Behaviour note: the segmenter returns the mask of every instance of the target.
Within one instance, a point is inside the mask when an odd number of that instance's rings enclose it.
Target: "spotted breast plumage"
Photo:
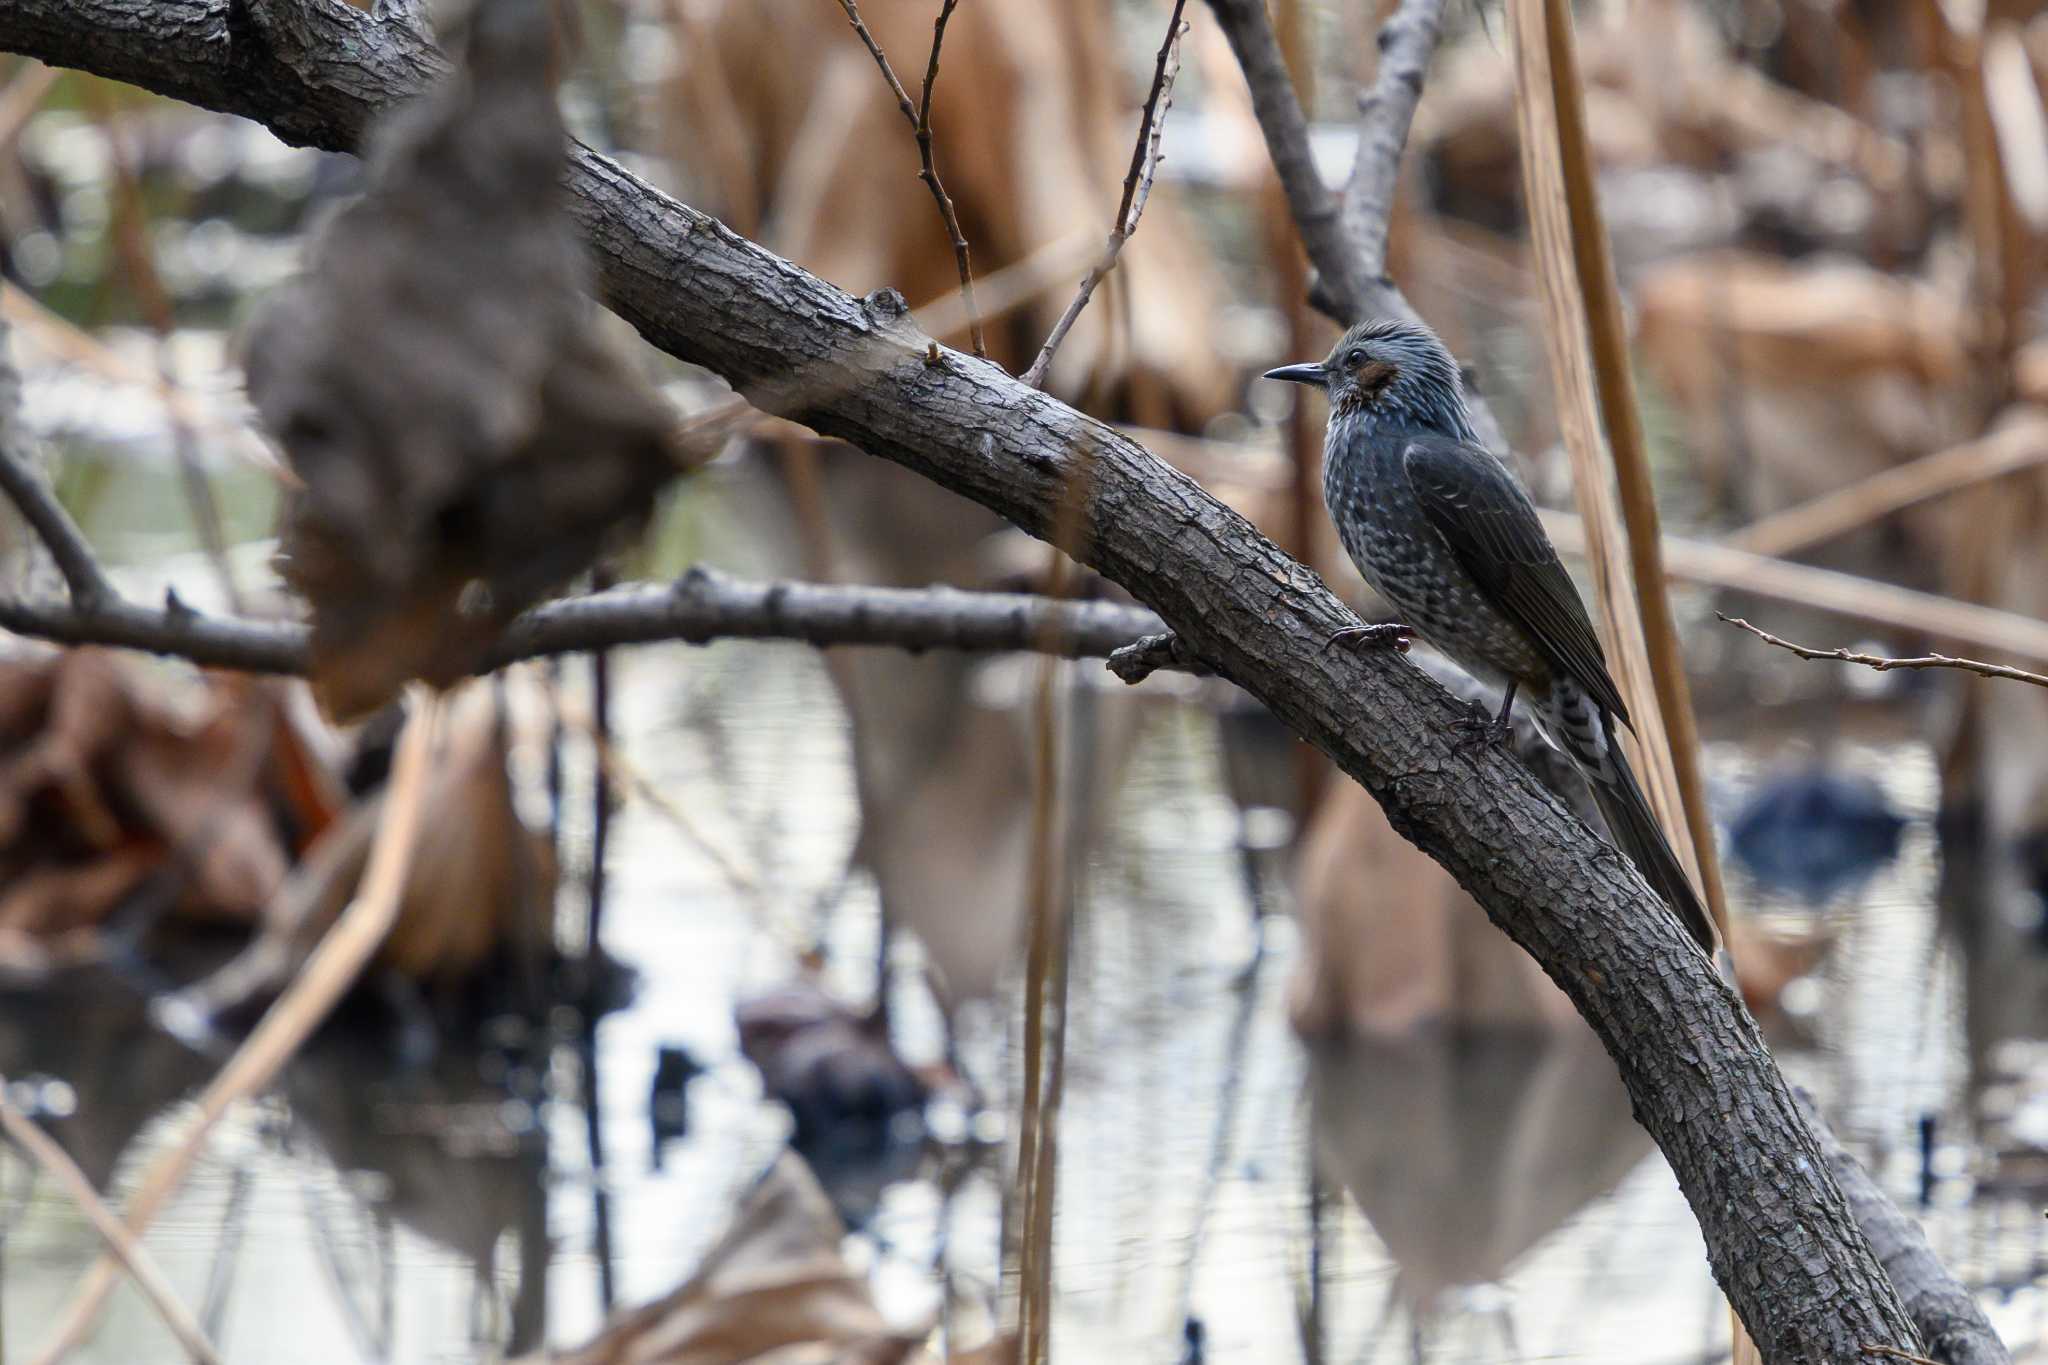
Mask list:
[[[1331,408],[1325,443],[1324,495],[1345,549],[1366,579],[1409,625],[1464,668],[1507,693],[1495,730],[1502,728],[1518,694],[1525,696],[1542,733],[1585,773],[1614,840],[1710,954],[1715,932],[1687,875],[1659,827],[1617,741],[1616,725],[1630,720],[1583,602],[1545,534],[1532,502],[1504,464],[1480,445],[1472,428],[1457,365],[1428,329],[1403,321],[1377,321],[1351,328],[1324,362],[1283,367],[1267,376],[1326,388]]]

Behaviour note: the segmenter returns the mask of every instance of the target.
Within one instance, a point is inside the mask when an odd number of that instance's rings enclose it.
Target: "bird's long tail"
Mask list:
[[[1600,777],[1588,772],[1590,790],[1607,824],[1614,844],[1631,859],[1654,890],[1662,897],[1710,958],[1715,954],[1715,929],[1683,866],[1665,836],[1618,744],[1610,745]]]

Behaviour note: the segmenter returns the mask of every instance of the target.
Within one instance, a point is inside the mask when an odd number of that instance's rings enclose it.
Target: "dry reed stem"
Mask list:
[[[1636,749],[1660,823],[1701,889],[1725,944],[1729,927],[1699,763],[1698,740],[1674,625],[1665,596],[1657,517],[1630,374],[1613,269],[1597,204],[1567,0],[1508,0],[1515,38],[1516,103],[1525,191],[1548,325],[1545,330],[1563,434],[1574,467],[1577,496],[1587,529],[1601,612],[1620,685],[1634,712]],[[1731,1302],[1729,1310],[1735,1365],[1747,1365],[1761,1358]],[[1597,393],[1623,501],[1619,506],[1600,447],[1594,414]]]
[[[1765,516],[1726,537],[1724,544],[1758,555],[1782,557],[1807,550],[1917,504],[2048,462],[2048,409],[2030,406],[2013,409],[2011,418],[1992,434],[1882,470],[1857,482]]]
[[[310,955],[299,972],[199,1098],[197,1121],[176,1147],[154,1160],[126,1210],[126,1227],[138,1237],[183,1182],[220,1119],[235,1102],[268,1085],[337,1004],[384,941],[396,919],[419,828],[429,761],[443,703],[415,686],[410,717],[400,740],[376,837],[358,893]],[[51,1339],[34,1358],[36,1365],[55,1365],[83,1342],[112,1287],[116,1262],[104,1254],[83,1278]]]
[[[109,1251],[125,1269],[191,1358],[206,1365],[220,1365],[220,1357],[147,1250],[110,1209],[78,1166],[59,1144],[5,1098],[4,1090],[0,1090],[0,1128],[73,1199],[106,1243]]]
[[[1693,850],[1694,867],[1710,916],[1727,942],[1728,912],[1702,770],[1700,740],[1682,649],[1665,586],[1658,512],[1647,447],[1629,362],[1628,339],[1608,237],[1599,208],[1571,15],[1568,5],[1548,0],[1544,6],[1561,167],[1580,293],[1586,304],[1592,366],[1598,378],[1597,397],[1620,496],[1638,614],[1658,710],[1669,739],[1669,762]]]
[[[919,175],[934,197],[952,246],[968,318],[973,351],[978,358],[988,359],[981,319],[976,308],[969,247],[960,228],[955,207],[936,169],[930,120],[931,99],[938,71],[945,28],[959,0],[944,0],[934,25],[934,39],[929,55],[921,106],[914,105],[879,45],[862,18],[856,0],[838,0],[853,29],[876,62],[911,129],[917,143],[921,167]]]
[[[40,108],[43,100],[63,73],[60,69],[31,60],[23,63],[15,75],[0,92],[0,156],[11,153],[20,134]]]
[[[1561,432],[1571,459],[1610,666],[1635,719],[1634,747],[1653,809],[1685,867],[1697,867],[1640,624],[1630,565],[1624,551],[1622,521],[1607,460],[1603,457],[1585,310],[1572,242],[1571,210],[1564,183],[1543,0],[1510,0],[1523,179],[1538,282],[1547,320],[1543,330]]]
[[[1707,586],[1736,589],[1853,618],[1920,633],[1949,644],[2010,654],[2039,663],[2048,663],[2048,622],[2008,611],[1839,572],[1757,555],[1714,543],[1666,535],[1662,543],[1669,576]],[[1587,541],[1581,520],[1572,514],[1540,509],[1546,530],[1562,553],[1582,554]]]
[[[611,782],[635,795],[664,818],[713,864],[732,890],[758,905],[762,888],[760,876],[699,826],[683,806],[667,796],[619,747],[598,733],[594,718],[542,675],[536,680],[558,718],[592,743],[599,765]]]
[[[1069,944],[1059,854],[1059,756],[1064,736],[1057,701],[1058,661],[1044,659],[1034,697],[1029,907],[1030,931],[1026,965],[1024,1089],[1021,1109],[1017,1185],[1022,1226],[1019,1271],[1019,1359],[1022,1365],[1042,1365],[1049,1357],[1052,1271],[1052,1232],[1056,1185],[1057,1123],[1063,1064],[1066,963]],[[1055,1028],[1048,1029],[1047,1012],[1054,1012]]]
[[[1834,660],[1867,667],[1876,671],[1949,669],[1972,673],[1989,678],[2016,681],[2048,688],[2048,675],[2009,666],[1938,654],[1910,657],[1881,656],[1851,651],[1846,648],[1818,649],[1800,645],[1765,631],[1744,619],[1717,612],[1718,619],[1751,634],[1766,643],[1788,651],[1803,659],[1814,661]]]

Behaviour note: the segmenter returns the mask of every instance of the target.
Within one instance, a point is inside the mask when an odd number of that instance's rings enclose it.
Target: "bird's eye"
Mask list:
[[[1356,369],[1366,361],[1366,353],[1361,349],[1353,349],[1347,355],[1345,359],[1347,367]]]

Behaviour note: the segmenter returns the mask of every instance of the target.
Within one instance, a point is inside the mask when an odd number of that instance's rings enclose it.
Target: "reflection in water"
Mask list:
[[[296,1204],[294,1223],[329,1293],[302,1302],[314,1323],[333,1315],[345,1331],[304,1359],[418,1359],[418,1327],[400,1336],[400,1302],[416,1293],[403,1271],[420,1247],[398,1245],[400,1229],[468,1272],[482,1317],[442,1324],[496,1350],[536,1346],[545,1332],[547,1145],[538,1118],[543,1076],[521,1049],[476,1046],[447,1036],[430,1063],[407,1065],[397,1051],[399,1034],[373,1010],[353,1009],[315,1037],[287,1069],[280,1087],[290,1118],[264,1135],[266,1152],[253,1151],[232,1122],[217,1136],[208,1166],[152,1230],[147,1242],[220,1345],[229,1345],[247,1296],[273,1277],[274,1267],[257,1263],[278,1233],[278,1204]],[[195,1054],[154,1027],[138,983],[120,971],[96,967],[72,970],[36,988],[0,994],[0,1074],[56,1102],[36,1116],[99,1189],[111,1191],[118,1171],[136,1172],[135,1151],[174,1140],[183,1123],[152,1124],[211,1077],[219,1061]],[[92,1359],[155,1359],[166,1348],[152,1319],[117,1301],[90,1353]],[[40,1235],[30,1242],[53,1279],[53,1308],[99,1248],[80,1223],[56,1255]],[[199,1246],[191,1245],[193,1204],[216,1204]],[[26,1337],[38,1335],[45,1313],[9,1318]],[[190,973],[195,977],[233,951],[225,944]],[[516,1038],[524,1032],[502,1020],[491,1032]],[[307,1178],[304,1162],[316,1152],[320,1178]]]
[[[1397,1038],[1350,1038],[1312,1046],[1309,1075],[1316,1161],[1325,1179],[1347,1191],[1396,1265],[1387,1312],[1406,1311],[1419,1344],[1430,1330],[1461,1318],[1487,1318],[1504,1349],[1514,1342],[1512,1314],[1503,1296],[1468,1292],[1497,1284],[1524,1253],[1617,1184],[1653,1147],[1631,1115],[1629,1099],[1610,1060],[1587,1029],[1430,1032]]]
[[[1071,1070],[1061,1149],[1056,1360],[1176,1360],[1195,1321],[1206,1362],[1298,1361],[1311,1244],[1303,1156],[1312,1141],[1327,1187],[1345,1192],[1322,1241],[1325,1361],[1490,1365],[1517,1359],[1673,1365],[1725,1348],[1726,1322],[1689,1209],[1629,1115],[1609,1063],[1578,1027],[1556,1036],[1504,1028],[1299,1048],[1286,1027],[1286,984],[1300,949],[1285,916],[1263,921],[1264,967],[1245,979],[1253,921],[1207,714],[1164,704],[1149,714],[1076,930]],[[466,1048],[445,1037],[433,1061],[405,1072],[389,1059],[390,1017],[374,1013],[367,1028],[323,1037],[265,1102],[239,1107],[147,1244],[233,1360],[470,1361],[512,1348],[588,1342],[599,1329],[591,1197],[573,1077],[573,1019],[531,1039],[493,1029],[499,1048]],[[794,1126],[739,1053],[734,1003],[788,980],[787,937],[807,941],[817,891],[840,875],[853,834],[845,745],[814,655],[763,646],[640,651],[621,660],[620,733],[641,767],[771,875],[752,902],[646,806],[627,804],[617,822],[606,946],[640,970],[641,993],[598,1032],[620,1303],[651,1303],[686,1282]],[[2042,1049],[2044,975],[2022,927],[1953,956],[1933,935],[1929,763],[1916,747],[1855,751],[1912,823],[1900,856],[1845,908],[1836,953],[1816,984],[1823,1048],[1780,1051],[1797,1078],[1833,1103],[1843,1136],[1870,1151],[1894,1195],[1917,1188],[1919,1117],[1939,1113],[1929,1224],[1937,1249],[1977,1282],[2010,1286],[1993,1315],[2020,1346],[2040,1338],[2039,1212],[2020,1178],[2048,1142]],[[58,1076],[77,1090],[75,1114],[45,1120],[97,1183],[122,1199],[147,1155],[177,1135],[180,1103],[214,1066],[148,1029],[137,982],[103,976],[0,1001],[0,1067],[11,1081]],[[965,1304],[996,1292],[1001,1179],[977,1173],[945,1207],[930,1170],[876,1194],[872,1225],[847,1253],[894,1324],[931,1318],[941,1225],[967,1340],[986,1325]],[[0,1181],[7,1346],[26,1350],[98,1248],[80,1216],[54,1196],[11,1205],[24,1168],[9,1154]],[[825,927],[832,994],[859,1000],[872,980],[874,888],[858,879]],[[167,1337],[125,1289],[83,1362],[165,1360]],[[968,1063],[1001,1101],[1006,1013],[991,1011],[962,1040]],[[1977,1143],[1960,1067],[1966,1006],[1987,1100],[2005,1106]],[[933,1055],[929,1007],[899,1013],[897,1044],[915,1061]],[[1715,766],[1736,783],[1764,763],[1725,745]],[[705,1070],[682,1091],[680,1053],[683,1047]],[[564,851],[572,879],[581,853],[571,830]]]

